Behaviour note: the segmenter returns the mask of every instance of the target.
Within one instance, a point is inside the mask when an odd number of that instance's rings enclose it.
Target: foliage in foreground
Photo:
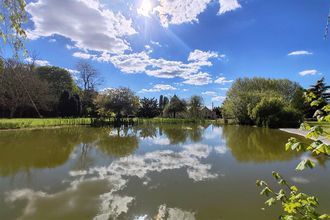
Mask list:
[[[263,188],[260,194],[270,197],[265,203],[266,205],[271,206],[279,202],[281,202],[284,213],[280,217],[280,219],[287,220],[299,220],[330,219],[330,215],[326,214],[320,214],[316,211],[319,205],[318,199],[314,196],[310,196],[299,191],[297,187],[289,185],[287,181],[277,172],[273,172],[274,177],[283,188],[278,191],[278,192],[273,189],[264,181],[257,180],[256,185]],[[290,138],[288,142],[285,146],[286,150],[309,152],[314,156],[330,158],[330,146],[318,139],[321,136],[328,136],[329,134],[318,125],[312,127],[306,123],[302,124],[302,128],[307,130],[310,132],[305,137],[313,141],[312,143],[307,145],[300,142],[294,138]],[[313,108],[314,107],[322,106],[315,113],[314,115],[317,119],[319,123],[325,122],[330,123],[330,104],[324,105],[320,105],[325,102],[322,97],[317,98],[317,97],[313,92],[309,91],[306,95],[306,98]],[[301,171],[307,168],[315,168],[315,162],[310,158],[306,158],[299,163],[296,168],[297,171]]]

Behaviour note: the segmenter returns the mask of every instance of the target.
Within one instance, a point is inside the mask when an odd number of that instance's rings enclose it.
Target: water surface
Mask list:
[[[284,151],[284,145],[291,134],[276,130],[237,126],[228,126],[218,127],[211,125],[145,125],[127,128],[100,128],[76,127],[44,130],[0,132],[0,219],[32,219],[36,220],[55,219],[191,219],[211,220],[276,219],[276,209],[262,211],[264,199],[258,195],[259,191],[255,186],[255,179],[273,180],[270,173],[274,170],[279,171],[291,182],[305,191],[318,196],[322,205],[321,210],[330,212],[330,179],[329,162],[319,159],[320,166],[313,171],[295,172],[294,168],[302,157],[307,155]]]

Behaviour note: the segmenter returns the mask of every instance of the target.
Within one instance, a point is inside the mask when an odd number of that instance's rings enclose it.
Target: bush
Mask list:
[[[284,102],[278,98],[264,98],[255,106],[249,114],[252,119],[253,119],[257,126],[274,128],[285,127],[298,127],[299,123],[301,119],[301,114],[291,108],[286,107]]]

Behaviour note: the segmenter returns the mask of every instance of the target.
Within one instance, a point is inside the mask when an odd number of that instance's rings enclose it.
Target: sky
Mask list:
[[[207,106],[220,105],[234,80],[241,77],[289,78],[306,88],[324,75],[329,83],[330,73],[330,39],[324,39],[325,28],[330,7],[330,0],[134,0],[28,0],[27,10],[29,19],[26,27],[28,39],[26,43],[27,49],[38,57],[37,64],[59,66],[67,69],[76,74],[76,65],[79,60],[87,60],[100,72],[103,82],[98,89],[116,88],[122,86],[131,88],[141,97],[158,97],[162,94],[169,96],[176,94],[185,99],[193,95],[202,95]]]

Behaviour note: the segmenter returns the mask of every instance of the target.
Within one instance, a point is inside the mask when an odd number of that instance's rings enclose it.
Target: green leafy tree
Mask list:
[[[174,119],[175,117],[176,119],[177,113],[180,113],[186,111],[187,107],[187,105],[185,101],[180,99],[178,96],[174,95],[171,99],[169,103],[165,106],[164,112],[169,115],[172,115]]]
[[[330,88],[330,86],[326,85],[324,76],[322,78],[315,83],[315,85],[310,86],[310,88],[305,92],[308,94],[310,94],[310,100],[305,100],[308,102],[318,100],[318,106],[311,106],[308,108],[306,113],[308,118],[314,117],[313,116],[313,115],[318,108],[321,108],[329,103],[330,99],[330,92],[328,92]]]
[[[14,53],[18,58],[18,54],[21,49],[24,49],[24,41],[26,37],[25,29],[23,29],[23,25],[27,20],[27,15],[25,10],[26,4],[25,0],[2,0],[0,3],[0,36],[5,45],[6,44],[9,43],[12,47],[13,45]]]
[[[298,127],[301,120],[302,116],[299,112],[295,111],[291,108],[286,107],[282,99],[276,98],[263,98],[249,113],[250,117],[255,121],[256,125],[263,127],[277,128],[278,127]]]
[[[250,113],[255,106],[263,99],[277,98],[282,99],[285,106],[293,109],[299,112],[303,109],[303,89],[296,83],[292,82],[288,80],[268,79],[262,78],[239,78],[234,82],[232,86],[227,93],[227,97],[223,104],[224,116],[227,118],[233,118],[237,120],[240,124],[256,124]]]
[[[271,206],[277,203],[281,204],[284,213],[280,215],[280,219],[287,220],[299,220],[303,219],[307,220],[324,219],[330,219],[330,215],[326,214],[321,214],[316,211],[319,205],[318,199],[314,196],[311,196],[301,192],[299,190],[296,186],[289,184],[278,172],[273,172],[274,177],[283,188],[278,191],[272,188],[264,181],[257,181],[257,186],[262,187],[263,188],[260,194],[270,198],[264,204]],[[317,139],[321,136],[330,136],[327,132],[323,130],[321,126],[317,125],[313,127],[306,123],[303,123],[301,127],[309,131],[309,133],[305,136],[313,142],[310,144],[305,144],[300,142],[295,138],[290,138],[288,142],[285,146],[286,150],[290,150],[300,152],[309,152],[313,155],[326,157],[330,158],[330,146],[321,140]],[[314,114],[320,124],[323,122],[330,123],[330,105],[328,104],[318,109]],[[315,167],[315,162],[309,158],[304,159],[297,165],[296,170],[301,171],[306,169]],[[312,92],[308,92],[306,95],[307,100],[310,102],[311,106],[318,106],[323,103],[321,98],[316,99],[317,95]]]
[[[154,98],[149,99],[147,98],[142,98],[140,101],[140,106],[138,112],[138,116],[141,117],[147,118],[151,118],[155,117],[159,115],[159,110],[157,102],[158,101]]]
[[[194,118],[198,118],[201,117],[201,111],[203,107],[203,102],[204,104],[203,98],[200,96],[192,96],[189,101],[189,112],[190,116]]]
[[[50,88],[53,93],[55,97],[59,98],[63,92],[63,91],[67,91],[70,93],[78,93],[78,88],[73,79],[70,73],[66,70],[65,69],[53,66],[43,66],[41,67],[37,67],[35,70],[36,74],[38,75],[40,79],[45,80],[50,86]]]
[[[133,91],[128,88],[122,87],[123,88],[114,89],[110,89],[101,94],[98,95],[101,96],[96,99],[96,105],[98,109],[102,108],[107,112],[111,111],[111,112],[115,113],[116,117],[119,118],[124,116],[128,116],[134,114],[136,114],[139,106],[139,99],[135,94]]]

